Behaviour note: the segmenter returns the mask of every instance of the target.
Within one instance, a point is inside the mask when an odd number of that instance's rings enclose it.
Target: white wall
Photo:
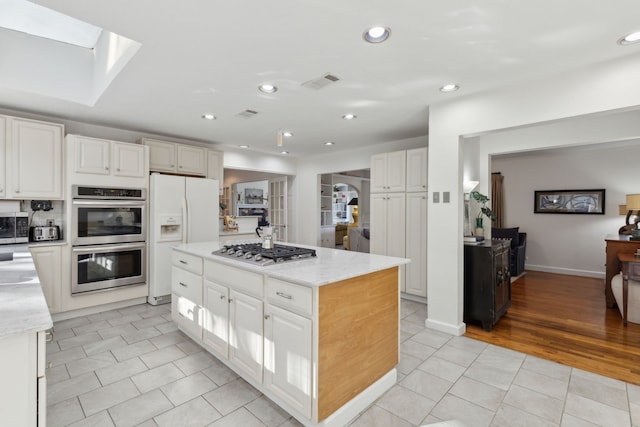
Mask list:
[[[299,159],[298,164],[298,172],[295,178],[296,197],[295,206],[297,222],[295,228],[296,243],[320,246],[320,174],[333,173],[344,171],[370,168],[370,157],[374,154],[427,146],[427,137],[421,137],[375,145],[363,149],[339,151],[339,152]]]
[[[638,107],[640,103],[640,57],[632,56],[623,59],[534,81],[524,82],[518,86],[505,87],[493,92],[464,97],[430,107],[429,128],[429,162],[428,175],[430,191],[451,191],[452,201],[447,204],[429,202],[428,231],[428,291],[429,309],[427,327],[457,334],[464,334],[463,311],[463,254],[462,233],[463,209],[462,204],[463,154],[461,141],[466,137],[485,136],[493,132],[521,127],[532,127],[539,123],[546,124],[558,120],[606,111]],[[492,153],[490,146],[481,144],[480,155],[479,192],[488,193],[490,172],[488,159]],[[546,145],[547,141],[528,142],[521,144],[515,129],[511,139],[512,151],[532,150],[541,145]],[[599,140],[606,140],[606,131],[616,132],[612,129],[606,129]]]
[[[531,154],[492,159],[491,168],[504,176],[505,226],[519,226],[521,231],[527,232],[526,269],[604,278],[605,237],[609,234],[616,234],[626,217],[618,215],[618,205],[625,203],[625,194],[640,192],[640,183],[637,179],[637,161],[640,157],[640,141],[633,146],[611,147],[601,149],[547,150]],[[533,214],[535,190],[568,189],[599,189],[606,189],[605,215]]]

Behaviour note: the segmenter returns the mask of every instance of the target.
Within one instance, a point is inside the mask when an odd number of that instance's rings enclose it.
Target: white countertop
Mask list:
[[[256,265],[226,257],[211,255],[222,246],[219,241],[214,242],[205,242],[177,245],[175,249],[215,261],[283,280],[308,286],[320,286],[409,263],[409,259],[376,255],[352,251],[325,248],[289,243],[275,242],[279,244],[311,248],[315,249],[317,257],[265,266]]]
[[[30,253],[31,252],[15,252],[13,261],[0,261],[0,339],[10,335],[41,331],[51,328],[53,324]]]

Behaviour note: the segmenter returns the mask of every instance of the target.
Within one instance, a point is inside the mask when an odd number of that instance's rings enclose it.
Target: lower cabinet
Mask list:
[[[264,383],[266,387],[306,417],[311,417],[312,373],[312,324],[311,320],[267,303],[265,311],[264,338],[265,345],[264,354]]]
[[[229,342],[229,289],[205,279],[204,284],[204,321],[203,342],[208,348],[218,355],[226,359],[228,358]]]
[[[202,284],[203,281],[202,276],[176,266],[179,261],[174,256],[172,270],[172,318],[184,332],[201,343],[203,334]],[[200,263],[200,272],[202,259],[191,259],[191,261]],[[196,271],[199,271],[196,265]]]
[[[42,288],[50,313],[57,313],[60,309],[60,294],[62,287],[62,246],[56,245],[31,245],[29,248]]]

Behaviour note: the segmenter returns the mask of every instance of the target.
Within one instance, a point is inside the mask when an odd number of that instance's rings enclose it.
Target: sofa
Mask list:
[[[491,228],[491,235],[492,239],[510,239],[510,273],[511,277],[515,277],[521,275],[525,270],[526,244],[527,234],[519,231],[519,227],[503,228]]]
[[[350,227],[348,232],[348,236],[345,240],[345,249],[361,252],[369,253],[370,248],[369,235],[369,228],[367,227],[359,228],[361,227]]]

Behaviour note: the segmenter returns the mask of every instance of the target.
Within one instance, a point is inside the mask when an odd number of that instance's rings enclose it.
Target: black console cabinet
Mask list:
[[[475,244],[464,244],[464,322],[473,321],[481,322],[484,331],[491,331],[494,325],[507,310],[511,302],[511,289],[510,284],[509,261],[510,250],[509,241],[494,240]]]

